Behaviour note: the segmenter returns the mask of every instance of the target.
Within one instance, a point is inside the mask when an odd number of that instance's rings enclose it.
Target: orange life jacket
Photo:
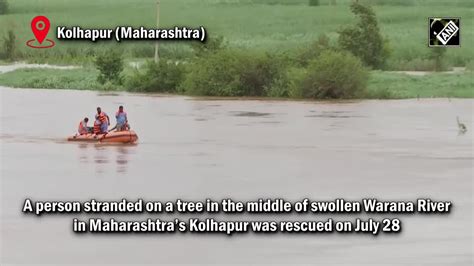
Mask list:
[[[101,123],[97,123],[97,119],[95,123],[94,122],[93,133],[96,134],[100,134],[101,132]]]
[[[85,121],[81,120],[78,127],[78,131],[80,135],[86,134],[88,133],[88,129],[87,128],[84,124],[83,122]]]
[[[105,113],[103,112],[99,113],[101,114],[96,115],[96,119],[97,118],[103,123],[107,123],[108,121],[107,122],[107,117]]]

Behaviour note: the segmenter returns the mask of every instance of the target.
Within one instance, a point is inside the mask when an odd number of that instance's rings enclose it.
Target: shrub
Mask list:
[[[117,84],[121,84],[121,73],[124,67],[123,59],[120,53],[114,51],[110,49],[98,55],[97,55],[94,61],[95,66],[99,70],[99,74],[97,79],[99,83],[104,84],[108,81]]]
[[[329,38],[324,34],[320,35],[319,35],[318,39],[307,47],[303,48],[296,56],[296,63],[299,65],[307,67],[306,66],[312,61],[320,55],[323,51],[328,49],[332,49],[331,47]]]
[[[388,41],[383,39],[380,32],[375,14],[371,7],[357,2],[351,2],[351,10],[355,15],[359,16],[359,21],[354,26],[350,26],[340,31],[340,33],[338,41],[340,46],[344,49],[349,51],[359,58],[368,66],[375,68],[382,68],[384,65],[389,54],[389,48]]]
[[[280,97],[289,97],[289,90],[287,77],[280,77],[273,81],[271,85],[265,88],[266,94],[266,96],[275,98]]]
[[[218,36],[214,37],[208,37],[205,42],[194,42],[192,43],[192,47],[196,56],[200,57],[205,55],[210,52],[215,52],[219,50],[223,49],[226,47],[226,43],[224,42],[224,38],[221,36]]]
[[[155,47],[150,45],[135,45],[130,47],[131,51],[131,55],[135,58],[140,58],[153,57],[154,55],[154,51]]]
[[[283,65],[276,57],[266,54],[262,55],[246,55],[249,57],[244,58],[242,67],[239,79],[242,90],[244,96],[263,96],[267,94],[265,89],[271,85],[278,78],[282,71]]]
[[[103,84],[101,84],[100,89],[106,91],[116,91],[121,89],[121,86],[113,83],[110,81],[108,81]]]
[[[165,60],[161,60],[157,63],[151,61],[147,62],[144,67],[145,71],[141,72],[137,70],[130,76],[126,79],[126,88],[132,91],[157,92],[176,92],[184,77],[184,67],[180,64],[173,62],[166,62]]]
[[[9,4],[8,6],[8,1],[6,0],[0,0],[0,15],[5,14],[9,13],[8,12]]]
[[[16,38],[15,34],[13,30],[9,30],[7,34],[3,39],[3,45],[2,58],[4,58],[8,60],[14,60],[16,55]]]
[[[381,85],[381,86],[375,89],[370,89],[356,96],[365,99],[394,99],[399,98],[391,89],[387,87],[383,87],[383,85]]]
[[[224,49],[204,57],[196,59],[189,67],[188,73],[182,86],[185,91],[191,94],[197,95],[218,96],[264,96],[268,87],[280,75],[282,65],[279,60],[267,54],[249,53],[242,51],[230,50]]]
[[[309,0],[309,6],[318,6],[319,4],[319,0]]]
[[[267,91],[266,95],[270,97],[281,97],[302,98],[302,82],[306,75],[306,70],[303,68],[292,67],[285,70],[279,77],[275,79],[272,83],[266,90]]]
[[[351,98],[362,92],[365,88],[368,78],[368,73],[359,59],[349,53],[340,51],[325,51],[309,66],[308,71],[302,83],[302,96],[306,98],[316,98],[320,99],[329,98]]]

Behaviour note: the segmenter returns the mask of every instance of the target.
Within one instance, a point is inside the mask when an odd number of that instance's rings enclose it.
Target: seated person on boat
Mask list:
[[[78,133],[81,135],[85,135],[93,132],[93,128],[92,127],[88,127],[87,124],[89,120],[86,116],[83,120],[81,120],[78,126]]]

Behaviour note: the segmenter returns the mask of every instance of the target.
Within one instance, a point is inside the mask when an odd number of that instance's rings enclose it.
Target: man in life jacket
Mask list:
[[[123,106],[119,106],[119,110],[117,111],[115,116],[116,118],[117,123],[116,126],[117,131],[121,131],[128,130],[129,128],[127,114],[124,110]]]
[[[88,127],[87,124],[89,120],[86,116],[83,120],[81,120],[78,126],[78,132],[80,135],[84,135],[92,132],[92,128]]]
[[[110,120],[108,116],[105,112],[102,111],[100,107],[97,107],[97,113],[95,116],[96,122],[94,123],[94,127],[95,127],[97,122],[100,122],[100,133],[104,134],[108,132],[108,127],[110,124]]]

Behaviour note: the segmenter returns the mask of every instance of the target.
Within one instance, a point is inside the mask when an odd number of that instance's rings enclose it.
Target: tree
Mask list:
[[[8,4],[7,0],[0,0],[0,15],[5,14],[7,14],[9,5]]]
[[[371,7],[357,2],[351,2],[351,10],[355,15],[359,17],[359,21],[355,25],[347,27],[339,32],[340,33],[338,41],[339,45],[361,59],[366,65],[375,68],[382,68],[384,65],[389,54],[388,45],[388,41],[383,38],[380,32],[375,13]]]
[[[107,50],[109,51],[100,54],[96,57],[94,62],[96,67],[99,71],[98,82],[104,84],[108,81],[112,83],[119,84],[121,83],[121,73],[124,67],[123,58],[119,53],[112,50]]]

